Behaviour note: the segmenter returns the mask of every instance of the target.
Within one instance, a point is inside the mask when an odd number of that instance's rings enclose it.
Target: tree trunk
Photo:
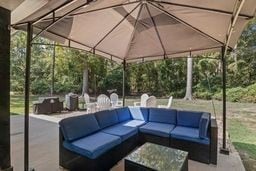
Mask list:
[[[192,100],[192,79],[193,65],[193,61],[191,57],[187,58],[187,80],[186,89],[186,93],[184,99],[187,100]]]
[[[88,93],[88,60],[87,56],[84,63],[83,78],[83,82],[82,91],[82,95],[85,95],[83,94]]]
[[[52,70],[51,77],[52,75],[51,84],[51,96],[53,96],[54,92],[55,77],[55,64],[56,50],[55,41],[54,43],[53,49],[52,64]]]

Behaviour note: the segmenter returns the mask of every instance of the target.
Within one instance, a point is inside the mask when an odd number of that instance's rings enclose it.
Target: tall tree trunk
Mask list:
[[[192,79],[193,65],[193,61],[191,57],[187,58],[187,80],[186,89],[186,93],[184,99],[187,100],[192,100]]]
[[[52,75],[51,86],[51,95],[52,97],[54,93],[54,89],[55,77],[55,64],[56,50],[55,41],[54,44],[53,49],[52,64],[52,70],[51,77]]]
[[[82,95],[85,95],[83,94],[88,93],[88,58],[87,56],[84,63],[83,78],[83,82],[82,91]]]

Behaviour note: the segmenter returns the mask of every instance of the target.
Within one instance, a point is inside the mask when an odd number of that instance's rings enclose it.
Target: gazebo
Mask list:
[[[95,0],[57,0],[53,1],[47,0],[32,1],[26,0],[18,6],[13,7],[11,24],[12,28],[27,31],[26,67],[25,92],[25,170],[29,170],[28,154],[29,134],[29,97],[31,48],[38,35],[58,42],[61,46],[79,49],[99,55],[103,57],[117,62],[123,65],[123,81],[125,81],[125,74],[126,64],[130,63],[183,57],[188,55],[193,56],[209,52],[221,52],[222,69],[223,97],[223,140],[221,152],[227,154],[229,152],[226,146],[226,64],[225,55],[234,48],[246,24],[255,16],[256,4],[254,0],[229,0],[223,1],[199,0]],[[3,1],[0,5],[7,6],[13,3]],[[123,89],[123,98],[125,97],[124,88]]]

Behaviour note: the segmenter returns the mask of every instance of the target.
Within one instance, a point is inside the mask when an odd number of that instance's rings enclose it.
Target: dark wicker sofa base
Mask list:
[[[139,132],[139,134],[133,136],[128,139],[96,159],[90,159],[68,150],[63,146],[63,142],[64,138],[60,129],[59,134],[59,163],[61,167],[68,169],[72,171],[105,171],[109,170],[116,164],[124,157],[134,149],[138,146],[142,145],[146,142],[150,142],[165,146],[167,146],[183,150],[189,152],[189,159],[209,164],[210,163],[217,164],[217,127],[216,120],[212,119],[210,129],[211,129],[210,134],[210,145],[206,145],[184,140],[177,139],[157,136],[143,133]]]
[[[170,138],[153,135],[145,133],[141,133],[140,131],[139,136],[139,144],[141,145],[145,143],[145,142],[149,142],[165,146],[169,146],[169,144]]]
[[[80,155],[67,149],[62,145],[63,143],[64,138],[62,134],[62,131],[60,129],[59,140],[59,165],[62,167],[71,171],[105,171],[109,170],[116,164],[125,156],[135,148],[137,147],[138,141],[138,135],[135,135],[118,145],[109,151],[105,153],[96,159],[90,159],[86,157]]]
[[[177,148],[175,149],[180,149],[188,152],[189,154],[189,159],[190,159],[201,162],[209,164],[210,162],[210,145],[208,145],[196,143],[189,141],[181,140],[173,138],[171,138],[170,141],[170,147]]]

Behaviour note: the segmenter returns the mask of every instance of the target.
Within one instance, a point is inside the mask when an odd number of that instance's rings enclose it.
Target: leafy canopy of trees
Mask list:
[[[82,88],[84,64],[86,60],[88,61],[89,85],[89,94],[94,95],[94,94],[105,93],[110,89],[116,89],[121,96],[122,89],[122,66],[95,55],[83,52],[78,50],[65,48],[57,46],[56,51],[55,86],[55,93],[60,94],[71,92],[81,93]],[[126,93],[131,95],[138,94],[145,92],[158,96],[167,96],[172,95],[175,97],[184,97],[186,88],[186,71],[187,69],[186,58],[180,58],[130,65],[127,68]],[[236,51],[227,55],[227,84],[229,100],[236,101],[242,100],[256,102],[256,20],[253,20],[242,34],[237,46]],[[193,97],[208,99],[212,97],[221,98],[221,65],[218,52],[200,56],[193,60]],[[31,81],[31,92],[34,94],[49,94],[51,83],[51,70],[53,51],[53,46],[33,45],[32,50]],[[24,92],[24,82],[26,35],[24,32],[18,32],[12,37],[11,50],[11,91]],[[37,43],[54,43],[42,38],[38,38]],[[212,57],[210,59],[205,57]]]

